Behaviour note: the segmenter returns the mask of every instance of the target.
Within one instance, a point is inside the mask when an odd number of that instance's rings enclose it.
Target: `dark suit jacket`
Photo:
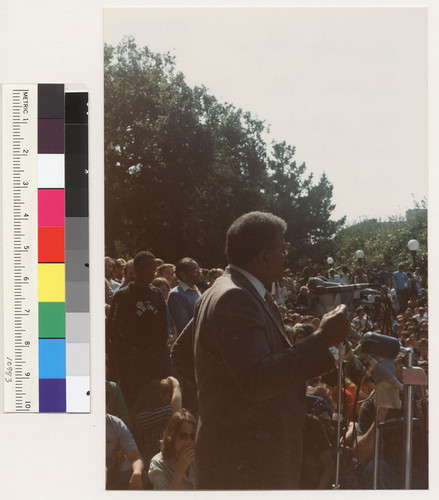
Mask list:
[[[195,350],[195,367],[198,395],[199,424],[195,446],[196,484],[197,489],[296,489],[299,484],[302,453],[302,438],[305,410],[305,381],[334,367],[334,360],[319,334],[310,336],[296,346],[291,346],[277,318],[251,284],[241,273],[229,268],[201,298],[196,305],[194,318]]]

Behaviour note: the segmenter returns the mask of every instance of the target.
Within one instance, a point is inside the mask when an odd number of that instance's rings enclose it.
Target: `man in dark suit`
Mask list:
[[[195,447],[196,489],[293,489],[299,486],[302,455],[302,438],[305,414],[305,381],[334,368],[334,360],[328,348],[341,342],[350,333],[344,305],[323,317],[319,331],[292,347],[284,332],[282,321],[270,296],[272,282],[282,277],[286,252],[284,237],[286,226],[283,220],[271,214],[253,211],[237,219],[227,231],[226,250],[229,266],[224,273],[197,303],[194,316],[195,368],[198,396],[199,424]]]

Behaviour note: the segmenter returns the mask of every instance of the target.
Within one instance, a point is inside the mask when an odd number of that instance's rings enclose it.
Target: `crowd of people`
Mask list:
[[[107,442],[106,455],[107,489],[194,489],[194,445],[198,423],[197,382],[194,374],[193,319],[196,304],[224,273],[224,268],[201,268],[194,259],[185,257],[175,264],[166,262],[143,250],[130,259],[105,257]],[[325,270],[316,268],[309,258],[306,267],[297,273],[284,268],[283,277],[271,285],[270,295],[291,346],[296,346],[320,330],[322,319],[314,314],[310,306],[308,280],[315,277],[335,285],[368,284],[385,297],[378,308],[372,298],[356,302],[349,320],[352,327],[361,334],[372,331],[392,336],[403,346],[413,348],[415,364],[428,373],[428,310],[427,281],[418,267],[406,271],[403,263],[391,274],[383,263],[381,268],[368,270],[359,267],[352,272],[345,266]],[[337,370],[306,380],[306,403],[300,489],[331,489],[335,479],[336,455],[342,446],[341,478],[342,488],[371,488],[375,425],[374,400],[375,383],[369,367],[366,363],[363,372],[346,366],[342,391],[343,439],[337,442]],[[413,488],[428,488],[427,466],[428,418],[425,389],[415,391],[414,411],[416,419],[413,458]],[[379,488],[402,488],[402,423],[383,430]],[[379,416],[381,421],[400,421],[403,410],[383,408]]]

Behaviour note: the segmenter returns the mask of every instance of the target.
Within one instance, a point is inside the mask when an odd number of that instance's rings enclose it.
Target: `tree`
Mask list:
[[[105,168],[106,254],[130,257],[140,250],[148,249],[165,260],[175,262],[185,256],[191,256],[205,266],[225,265],[224,245],[226,230],[235,218],[252,210],[270,210],[285,218],[289,226],[288,236],[297,244],[296,255],[303,253],[318,255],[342,221],[331,222],[330,216],[334,207],[331,202],[332,188],[325,174],[315,186],[310,175],[305,177],[305,164],[297,166],[293,159],[295,148],[284,143],[273,144],[273,152],[270,157],[263,135],[267,128],[265,122],[229,103],[221,103],[202,86],[192,88],[188,86],[182,73],[176,70],[174,56],[154,53],[146,47],[138,48],[133,38],[126,38],[116,47],[105,45]]]
[[[353,224],[339,231],[336,236],[337,248],[334,257],[337,263],[348,265],[353,270],[357,265],[354,255],[356,250],[361,249],[365,252],[364,265],[369,271],[374,268],[378,269],[382,262],[391,270],[396,270],[401,261],[408,266],[412,266],[412,258],[407,247],[408,240],[417,239],[421,245],[416,256],[417,263],[421,268],[424,275],[427,271],[427,212],[425,199],[419,203],[415,202],[413,210],[407,211],[406,216],[394,216],[385,221],[374,219],[368,219]]]
[[[326,175],[322,175],[318,183],[314,184],[312,174],[305,176],[306,167],[305,162],[298,166],[294,159],[295,147],[288,145],[284,142],[272,143],[272,155],[269,161],[270,179],[270,210],[281,217],[287,222],[288,228],[286,237],[293,245],[293,252],[289,259],[293,261],[303,257],[311,257],[318,262],[327,254],[331,239],[337,230],[344,224],[345,218],[335,221],[330,219],[335,206],[332,202],[332,194],[333,188]]]

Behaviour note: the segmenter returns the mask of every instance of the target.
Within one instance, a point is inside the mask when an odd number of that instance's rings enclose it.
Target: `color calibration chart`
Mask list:
[[[5,412],[90,412],[90,344],[88,182],[88,93],[82,86],[57,84],[2,84],[1,106],[2,132],[3,229],[4,361]]]

